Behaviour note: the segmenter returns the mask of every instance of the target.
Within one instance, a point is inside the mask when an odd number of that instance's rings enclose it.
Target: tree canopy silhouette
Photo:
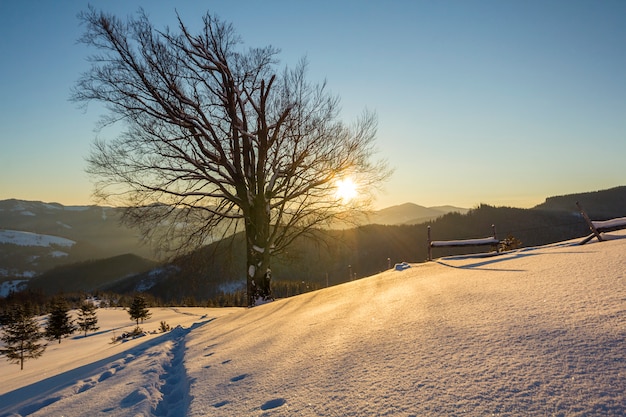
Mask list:
[[[325,84],[313,85],[306,81],[306,61],[302,59],[294,69],[278,69],[278,50],[270,46],[245,49],[233,26],[208,13],[203,18],[202,30],[194,35],[178,16],[177,32],[168,28],[156,30],[142,10],[125,21],[90,7],[79,16],[86,29],[81,41],[99,51],[90,58],[92,66],[77,82],[71,97],[81,103],[104,102],[109,112],[102,120],[103,125],[123,121],[127,129],[113,141],[97,140],[88,159],[88,172],[96,178],[96,195],[107,201],[128,207],[125,220],[142,229],[146,237],[163,234],[158,240],[171,250],[204,244],[228,227],[242,227],[247,237],[248,305],[271,298],[269,267],[271,256],[285,249],[295,238],[327,223],[351,209],[364,208],[374,187],[391,173],[383,160],[373,160],[377,117],[369,111],[349,127],[339,119],[339,100],[327,92]],[[346,202],[337,191],[338,182],[349,177],[359,186],[359,198]]]

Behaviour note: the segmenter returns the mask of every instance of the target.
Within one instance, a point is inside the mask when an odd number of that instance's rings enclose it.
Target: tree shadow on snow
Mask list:
[[[489,271],[512,272],[524,272],[524,270],[516,269],[506,269],[484,268],[484,267],[498,263],[533,256],[541,256],[561,254],[566,254],[570,255],[579,252],[566,251],[568,252],[557,252],[553,251],[547,252],[537,252],[538,247],[529,247],[512,251],[496,253],[497,252],[464,255],[452,256],[437,259],[433,261],[444,266],[459,269],[476,269]],[[456,261],[471,260],[473,259],[481,259],[478,262],[460,265],[454,265],[445,261]],[[568,243],[551,244],[549,248],[573,247],[578,245],[578,243]],[[578,253],[590,253],[587,249]]]
[[[119,326],[119,327],[92,332],[85,335],[84,332],[78,332],[81,334],[77,334],[70,339],[73,340],[83,339],[95,336],[113,332],[123,329],[133,327],[131,326]]]
[[[472,258],[471,256],[451,257],[441,258],[434,261],[439,264],[448,267],[459,269],[479,269],[491,271],[512,272],[523,272],[523,270],[517,269],[505,269],[483,268],[483,267],[494,264],[507,261],[514,259],[518,259],[531,256],[536,256],[539,254],[533,253],[527,253],[517,252],[513,254],[508,253],[506,254],[494,254],[490,255],[489,259],[474,263],[461,265],[454,265],[443,261],[450,260],[466,260]],[[481,256],[481,260],[485,255]]]

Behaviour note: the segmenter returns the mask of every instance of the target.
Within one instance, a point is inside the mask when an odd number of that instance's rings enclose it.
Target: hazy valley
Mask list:
[[[244,245],[240,235],[212,244],[186,255],[158,262],[149,244],[142,244],[136,231],[120,224],[122,209],[95,206],[67,207],[58,204],[13,200],[0,201],[0,276],[2,296],[7,296],[9,292],[27,288],[50,295],[57,293],[104,291],[121,294],[143,291],[164,303],[206,303],[209,299],[221,305],[238,305],[244,283]],[[320,241],[301,240],[296,242],[289,253],[274,260],[272,267],[276,296],[284,297],[364,277],[387,269],[397,262],[423,262],[427,257],[426,233],[429,225],[435,239],[456,239],[488,236],[493,223],[500,238],[515,237],[526,247],[540,245],[582,236],[589,232],[574,203],[580,200],[590,215],[597,219],[623,216],[626,212],[626,187],[616,187],[608,190],[547,198],[545,202],[531,209],[523,209],[483,205],[470,209],[449,206],[429,208],[410,203],[387,208],[370,214],[359,227],[328,231]],[[458,253],[456,249],[438,250],[436,256]]]

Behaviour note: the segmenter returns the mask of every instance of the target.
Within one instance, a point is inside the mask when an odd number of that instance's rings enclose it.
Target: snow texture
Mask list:
[[[623,218],[616,218],[604,221],[592,221],[592,223],[596,229],[605,229],[622,227],[626,227],[626,217],[621,217]]]
[[[431,246],[434,247],[457,246],[469,246],[492,245],[496,245],[500,242],[493,237],[488,237],[486,238],[471,239],[459,240],[435,241],[431,241]]]
[[[2,268],[0,268],[0,277],[17,277],[32,278],[36,276],[37,274],[36,272],[31,270],[25,271],[18,271],[14,269],[9,270]]]
[[[242,290],[246,288],[246,282],[244,281],[236,281],[232,282],[227,282],[223,283],[218,286],[218,291],[225,293],[233,293],[237,291]]]
[[[411,265],[410,264],[406,262],[401,262],[403,263],[399,263],[395,264],[394,269],[397,271],[402,271],[406,269],[411,267]]]
[[[72,226],[66,224],[60,221],[55,222],[60,226],[67,229],[72,229]]]
[[[0,232],[0,243],[11,244],[21,246],[36,246],[47,247],[54,245],[69,247],[73,246],[76,242],[65,238],[54,236],[21,231],[7,230],[2,229]]]
[[[90,209],[92,207],[88,206],[65,206],[62,208],[66,211],[86,211]]]
[[[0,416],[240,416],[615,416],[626,415],[626,274],[626,230],[606,235],[607,241],[580,246],[574,241],[517,250],[494,256],[450,256],[399,271],[392,270],[367,278],[251,308],[205,309],[151,309],[153,316],[143,327],[152,332],[163,319],[176,329],[167,333],[152,334],[112,346],[110,338],[134,327],[124,310],[98,309],[100,332],[51,343],[41,359],[26,361],[24,372],[9,362],[0,363]]]
[[[28,280],[11,280],[5,281],[0,283],[0,297],[6,297],[12,292],[16,292],[24,288]],[[2,274],[0,269],[0,271],[0,277]]]

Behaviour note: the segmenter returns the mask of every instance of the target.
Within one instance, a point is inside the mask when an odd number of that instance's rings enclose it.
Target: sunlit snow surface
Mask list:
[[[615,232],[605,236],[610,240],[579,246],[576,241],[520,250],[490,257],[469,256],[448,257],[337,286],[249,309],[152,309],[153,317],[143,325],[146,330],[155,330],[163,319],[176,329],[168,333],[149,335],[117,345],[110,344],[111,336],[133,328],[126,312],[121,310],[98,310],[101,331],[85,338],[79,335],[49,345],[42,359],[26,361],[24,371],[6,361],[0,364],[0,415],[60,416],[443,416],[547,416],[613,416],[626,415],[626,232]]]

